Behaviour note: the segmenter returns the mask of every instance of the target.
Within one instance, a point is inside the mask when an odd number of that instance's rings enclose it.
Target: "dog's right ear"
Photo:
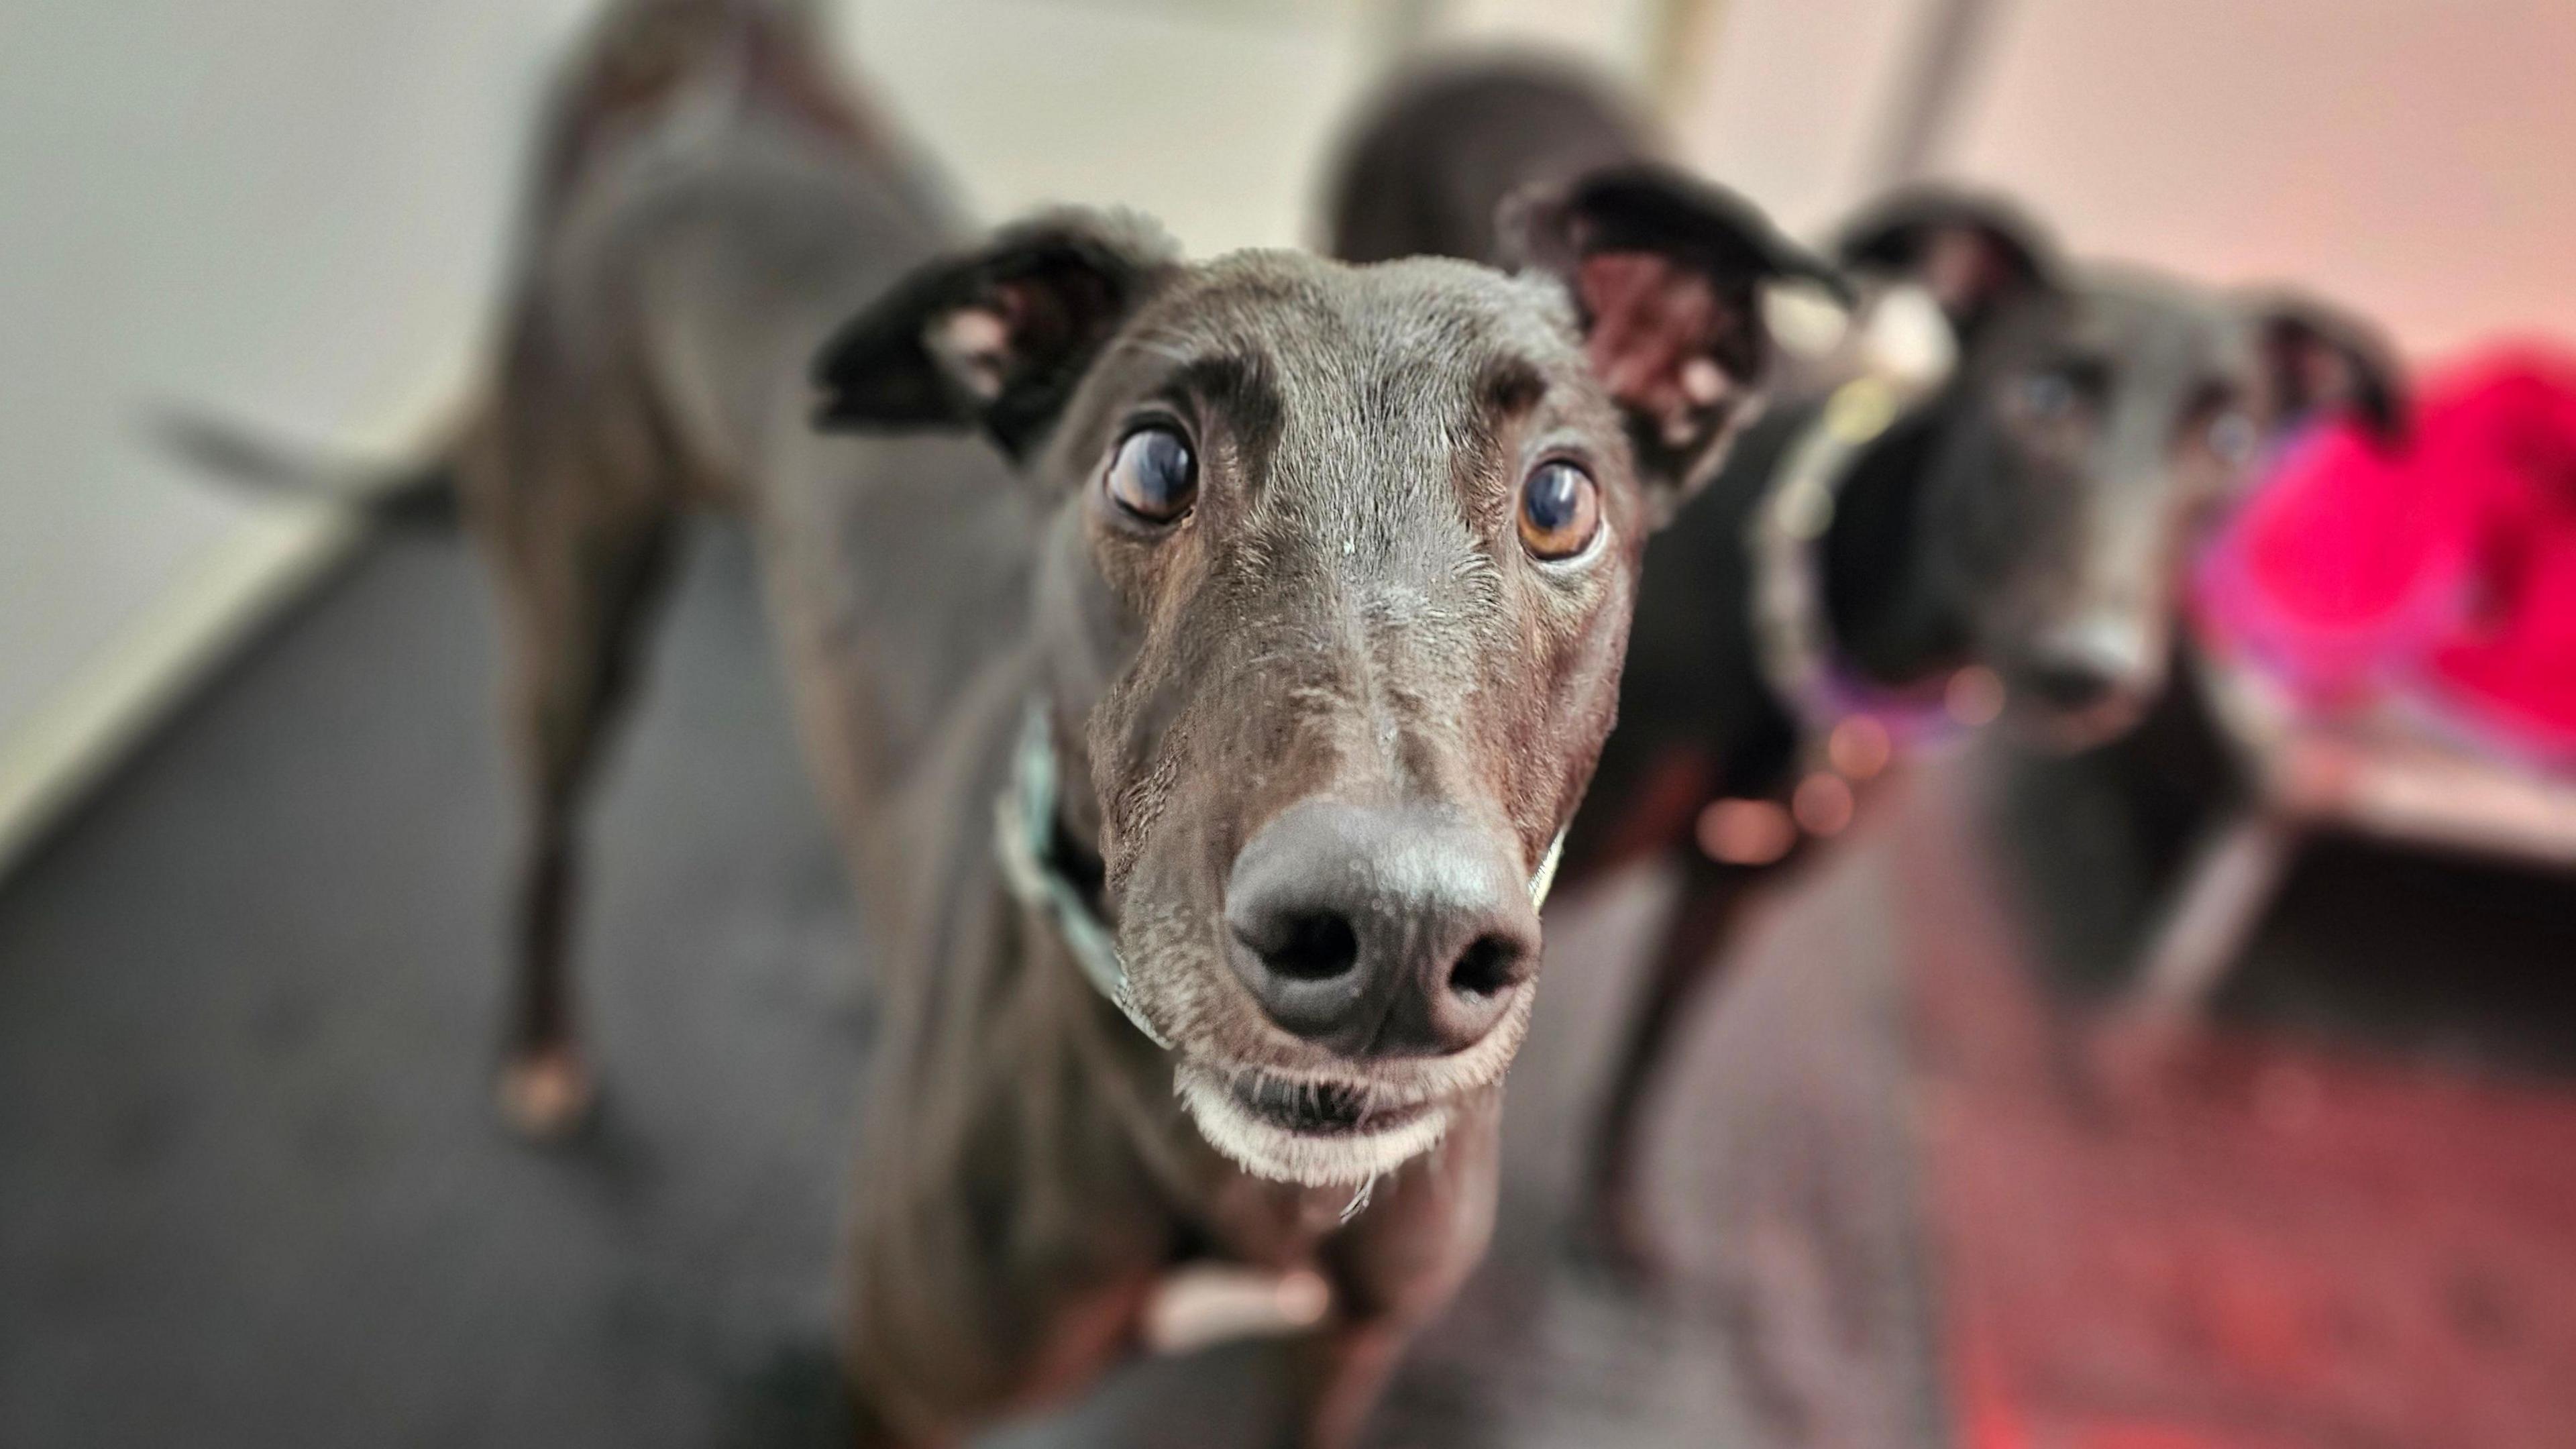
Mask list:
[[[1006,230],[975,252],[926,265],[841,329],[816,358],[813,375],[821,394],[815,422],[826,429],[981,428],[1013,459],[1024,458],[1053,425],[1088,367],[1141,301],[1180,264],[1173,243],[1141,217],[1068,211],[1048,214]]]
[[[1596,170],[1568,186],[1528,188],[1505,201],[1497,226],[1506,263],[1553,276],[1570,294],[1593,372],[1622,412],[1657,521],[1668,520],[1681,500],[1713,476],[1735,434],[1759,411],[1773,378],[1773,345],[1759,301],[1763,284],[1786,278],[1806,279],[1840,295],[1846,290],[1838,274],[1782,236],[1751,202],[1668,167],[1643,162]]]
[[[1844,228],[1835,247],[1836,263],[1855,275],[1893,274],[1920,284],[1941,306],[1962,341],[1969,340],[2003,302],[2057,285],[2059,267],[2049,234],[2017,206],[1999,197],[1944,188],[1915,188],[1892,193],[1873,203]]]

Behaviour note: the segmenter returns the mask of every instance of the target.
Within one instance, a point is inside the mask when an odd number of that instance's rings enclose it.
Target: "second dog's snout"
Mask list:
[[[1255,836],[1236,860],[1227,891],[1230,961],[1268,1016],[1289,1031],[1349,1056],[1425,1055],[1458,1051],[1481,1039],[1504,1016],[1511,988],[1527,978],[1539,958],[1539,923],[1520,872],[1488,836],[1425,807],[1378,809],[1313,800],[1283,813]]]
[[[2089,660],[2077,658],[2048,658],[2032,660],[2021,669],[2019,683],[2037,703],[2052,711],[2071,714],[2094,708],[2113,696],[2121,683],[2118,677]]]
[[[2146,692],[2160,663],[2153,631],[2111,623],[2094,622],[2053,632],[2041,639],[2022,663],[2017,682],[2048,709],[2069,714],[2097,708],[2118,697]]]

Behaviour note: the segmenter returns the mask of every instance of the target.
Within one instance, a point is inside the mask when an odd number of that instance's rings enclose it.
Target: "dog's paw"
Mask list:
[[[592,1120],[597,1098],[595,1083],[577,1049],[567,1044],[515,1052],[503,1066],[496,1089],[502,1116],[517,1133],[534,1142],[553,1145],[570,1139]]]

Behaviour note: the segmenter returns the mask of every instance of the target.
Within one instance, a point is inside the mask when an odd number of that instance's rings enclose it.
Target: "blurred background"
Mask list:
[[[608,1124],[568,1162],[524,1152],[492,1126],[483,1093],[508,829],[487,603],[452,534],[365,531],[340,510],[227,493],[153,443],[154,408],[200,406],[358,461],[421,457],[475,386],[536,102],[586,0],[237,0],[225,5],[15,0],[0,24],[0,970],[0,1443],[829,1443],[830,1236],[866,1039],[865,939],[796,762],[739,532],[707,528],[604,816],[586,989],[614,1083]],[[2062,1200],[2149,1199],[2179,1176],[2235,1174],[2245,1199],[2297,1199],[2283,1160],[2330,1160],[2322,1216],[2205,1228],[2203,1272],[2139,1267],[2167,1249],[2143,1227],[2116,1263],[2066,1266],[2064,1284],[2290,1282],[2277,1299],[2179,1309],[2070,1369],[2027,1340],[2082,1295],[1943,1227],[1980,1216],[2088,1232],[2001,1160],[2050,1153],[2060,1124],[1943,1153],[1937,1067],[1834,1043],[1926,979],[1993,1010],[1924,1028],[1935,1060],[2021,1009],[1999,961],[2084,982],[2133,953],[2195,826],[2150,822],[2083,764],[1984,763],[1921,790],[1763,923],[1729,989],[1667,1091],[1728,1106],[1674,1131],[1659,1185],[1688,1288],[1646,1299],[1587,1280],[1557,1249],[1571,1128],[1600,1069],[1653,881],[1607,893],[1550,935],[1555,988],[1515,1079],[1506,1224],[1492,1265],[1398,1384],[1386,1443],[2522,1444],[2576,1442],[2576,1407],[2537,1365],[2569,1362],[2573,1196],[2566,1072],[2576,1058],[2576,900],[2537,847],[2487,862],[2337,844],[2287,878],[2224,1004],[2362,1072],[2241,1048],[2205,1072],[2265,1124],[2350,1123],[2346,1137],[2110,1164]],[[2576,338],[2567,238],[2576,232],[2576,9],[2554,0],[1387,0],[853,0],[836,8],[842,57],[986,221],[1052,200],[1135,205],[1199,253],[1312,241],[1314,188],[1354,99],[1407,56],[1505,42],[1578,54],[1648,96],[1690,162],[1814,237],[1891,182],[1957,177],[2017,195],[2079,255],[2135,258],[2213,283],[2289,279],[2373,319],[2418,362],[2494,337]],[[1276,1365],[1251,1349],[1145,1368],[1074,1418],[1010,1443],[1253,1443],[1279,1396]],[[2505,1244],[2476,1267],[2350,1289],[2335,1276],[2379,1240],[2351,1202],[2374,1191],[2422,1201],[2398,1231]],[[2260,1361],[2204,1437],[2107,1438],[2177,1380],[2100,1364]],[[1754,1173],[1868,1201],[1865,1232],[1825,1248],[1742,1247],[1828,1215],[1812,1200],[1744,1214],[1739,1178]],[[1751,1303],[1816,1316],[1844,1358],[1767,1354]],[[1835,1295],[1851,1263],[1896,1305],[1874,1317]],[[1992,820],[2023,849],[1942,846]],[[2377,1364],[2424,1386],[2354,1388]]]
[[[2548,0],[2266,0],[2065,6],[1996,0],[1409,1],[1135,0],[848,4],[839,29],[848,58],[988,219],[1047,200],[1122,200],[1156,215],[1196,251],[1298,242],[1328,136],[1361,87],[1410,46],[1511,39],[1571,48],[1648,88],[1688,157],[1812,235],[1891,179],[1935,173],[1995,182],[2027,198],[2080,253],[2143,257],[2208,279],[2297,278],[2375,318],[2415,350],[2503,331],[2576,327],[2562,241],[2576,220],[2576,175],[2561,163],[2576,123],[2556,92],[2576,53],[2576,16]],[[133,424],[149,400],[193,399],[387,455],[417,444],[468,384],[506,241],[519,152],[546,70],[588,8],[574,0],[420,5],[83,6],[33,0],[5,18],[9,389],[0,404],[22,460],[0,503],[0,841],[13,837],[52,777],[152,678],[330,551],[327,524],[252,510],[183,476]]]

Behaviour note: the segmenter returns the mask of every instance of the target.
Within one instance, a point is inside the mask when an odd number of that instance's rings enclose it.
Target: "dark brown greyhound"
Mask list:
[[[1140,1341],[1169,1273],[1194,1259],[1236,1263],[1325,1287],[1305,1436],[1320,1445],[1351,1437],[1406,1336],[1446,1299],[1483,1251],[1495,1199],[1499,1083],[1526,1026],[1539,958],[1538,898],[1609,727],[1645,535],[1714,470],[1768,373],[1756,285],[1815,266],[1737,200],[1666,171],[1635,167],[1587,179],[1521,212],[1522,276],[1436,259],[1364,268],[1283,252],[1188,263],[1138,218],[1057,212],[966,248],[882,128],[823,72],[802,9],[747,0],[635,0],[609,15],[562,77],[491,396],[463,452],[466,513],[504,595],[531,834],[504,1102],[533,1131],[566,1130],[590,1096],[565,984],[579,810],[687,507],[718,504],[750,515],[803,733],[881,951],[882,1029],[849,1253],[849,1380],[871,1443],[945,1444],[993,1417],[1070,1392]]]
[[[2192,519],[2243,484],[2270,439],[2322,408],[2355,408],[2385,430],[2399,423],[2394,369],[2368,330],[2309,303],[2235,298],[2136,270],[2072,266],[2016,207],[1960,192],[1916,191],[1881,200],[1846,227],[1833,253],[1858,293],[1857,332],[1905,295],[1929,304],[1952,362],[1935,381],[1894,395],[1842,348],[1780,382],[1783,398],[1648,550],[1616,728],[1564,852],[1569,886],[1643,859],[1669,860],[1681,878],[1606,1092],[1581,1214],[1585,1245],[1633,1272],[1655,1255],[1639,1192],[1642,1107],[1688,1006],[1718,973],[1722,940],[1754,894],[1850,819],[1853,786],[1885,765],[1893,720],[1942,711],[1947,682],[1983,688],[2029,738],[2056,749],[2092,745],[2128,728],[2162,689],[2179,559]],[[1354,125],[1327,194],[1334,251],[1353,260],[1436,254],[1489,261],[1500,255],[1491,219],[1519,187],[1656,152],[1655,136],[1607,85],[1561,65],[1513,60],[1453,63],[1399,78]],[[1811,538],[1782,538],[1795,489],[1830,500]],[[1873,413],[1866,436],[1837,436],[1858,411]]]

